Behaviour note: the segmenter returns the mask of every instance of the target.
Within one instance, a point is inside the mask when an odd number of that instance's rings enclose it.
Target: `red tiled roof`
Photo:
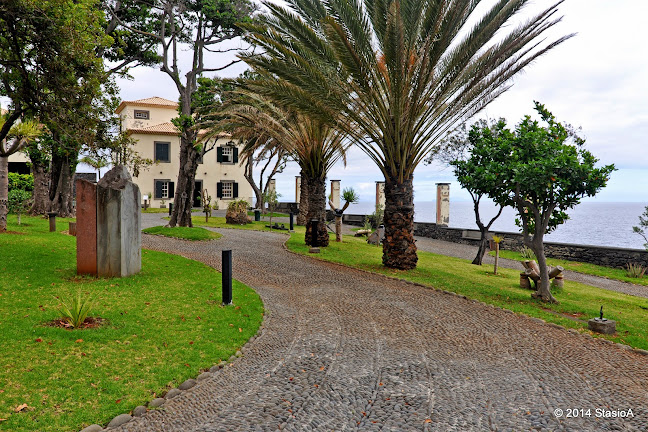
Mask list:
[[[153,97],[132,101],[122,101],[119,106],[116,110],[115,113],[119,114],[125,107],[127,105],[132,105],[142,107],[165,107],[174,108],[174,109],[178,107],[178,103],[173,101],[158,97]]]
[[[169,122],[159,124],[140,129],[128,129],[129,134],[147,134],[168,135],[172,135],[176,136],[179,135],[179,131],[175,125]],[[228,133],[222,132],[217,134],[217,137],[228,137],[232,136]],[[199,135],[204,135],[208,132],[205,130],[200,130]]]

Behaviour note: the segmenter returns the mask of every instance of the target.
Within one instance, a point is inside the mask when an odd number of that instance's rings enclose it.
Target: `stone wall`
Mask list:
[[[637,249],[633,249],[549,242],[545,242],[545,252],[547,257],[590,263],[603,266],[623,268],[629,263],[637,263],[648,267],[648,251]],[[451,242],[478,246],[480,235],[478,230],[455,228],[440,226],[435,223],[415,223],[414,232],[416,236],[426,237]],[[502,249],[519,251],[523,248],[522,235],[518,233],[502,232],[489,232],[489,238],[494,234],[504,238],[499,247]],[[345,214],[342,221],[348,225],[362,226],[364,215],[349,215]]]
[[[648,251],[637,249],[633,249],[550,242],[545,242],[545,253],[547,257],[590,263],[603,266],[623,268],[629,263],[638,263],[648,267]],[[438,226],[434,223],[415,223],[415,235],[463,244],[478,245],[480,234],[478,230],[471,230]],[[490,232],[489,238],[494,234],[504,238],[500,245],[500,249],[520,251],[523,247],[522,235],[518,233],[502,232]]]

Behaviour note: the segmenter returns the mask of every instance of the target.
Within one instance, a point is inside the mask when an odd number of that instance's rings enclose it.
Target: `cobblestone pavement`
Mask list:
[[[265,302],[266,316],[262,330],[243,350],[243,356],[175,398],[168,400],[161,410],[151,411],[115,430],[126,431],[375,431],[570,430],[575,431],[648,430],[648,358],[626,349],[457,296],[291,254],[282,248],[286,235],[238,230],[220,230],[225,236],[217,241],[195,243],[143,235],[144,247],[179,254],[220,268],[221,249],[233,249],[233,276],[255,288]],[[590,410],[590,417],[558,418],[552,412],[561,408],[565,415],[573,408]],[[633,418],[596,417],[598,410],[632,410]]]

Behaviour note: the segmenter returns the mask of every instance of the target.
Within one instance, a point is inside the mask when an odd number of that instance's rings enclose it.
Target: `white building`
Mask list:
[[[179,168],[180,140],[177,128],[171,123],[171,119],[178,116],[178,103],[157,97],[132,101],[125,101],[120,104],[116,111],[120,118],[122,127],[137,143],[134,148],[142,157],[154,160],[155,164],[143,170],[132,180],[139,186],[142,196],[148,195],[153,207],[165,207],[173,201]],[[200,193],[204,188],[212,198],[212,204],[218,203],[220,210],[225,208],[232,199],[244,199],[253,206],[253,190],[244,176],[244,167],[239,160],[240,147],[226,134],[221,134],[216,141],[215,151],[208,152],[200,163],[196,173],[193,203],[194,207],[200,207]]]

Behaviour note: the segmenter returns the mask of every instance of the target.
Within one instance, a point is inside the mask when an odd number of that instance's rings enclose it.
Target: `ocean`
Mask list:
[[[545,241],[637,249],[644,249],[643,245],[644,241],[641,236],[633,232],[632,227],[638,225],[638,218],[644,211],[646,203],[592,202],[583,202],[568,212],[570,219],[560,226],[553,232],[545,236]],[[450,227],[472,229],[477,229],[472,202],[450,202]],[[506,232],[521,232],[514,222],[516,211],[508,206],[494,223],[491,230]],[[436,222],[436,203],[432,201],[415,202],[415,222]],[[375,204],[370,202],[360,202],[349,206],[345,213],[350,214],[368,214],[373,213]],[[491,203],[482,203],[481,209],[482,221],[495,215],[497,211],[495,206]]]

